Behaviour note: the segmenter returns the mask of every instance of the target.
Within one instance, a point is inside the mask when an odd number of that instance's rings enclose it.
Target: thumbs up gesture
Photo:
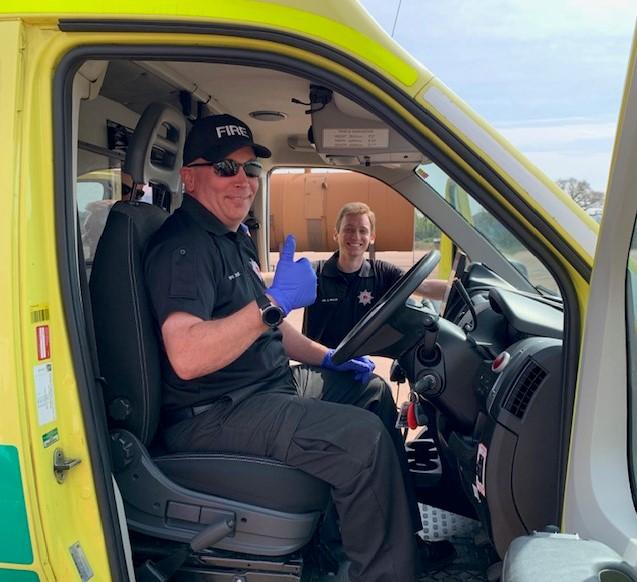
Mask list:
[[[316,274],[310,263],[305,257],[294,261],[294,255],[296,247],[296,241],[293,235],[288,235],[285,240],[275,272],[272,286],[266,291],[276,302],[286,315],[292,310],[310,305],[316,300],[316,293],[317,281]]]

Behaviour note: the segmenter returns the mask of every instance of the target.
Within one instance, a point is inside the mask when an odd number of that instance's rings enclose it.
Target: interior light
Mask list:
[[[272,122],[284,120],[287,116],[286,114],[278,111],[262,110],[257,111],[249,112],[249,116],[260,121],[265,121]]]

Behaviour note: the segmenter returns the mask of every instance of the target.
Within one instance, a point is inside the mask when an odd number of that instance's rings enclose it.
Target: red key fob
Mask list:
[[[417,417],[416,419],[415,403],[410,401],[407,414],[407,421],[408,427],[413,430],[418,427]]]

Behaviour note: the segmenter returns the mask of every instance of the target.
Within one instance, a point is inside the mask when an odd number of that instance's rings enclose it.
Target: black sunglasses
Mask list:
[[[260,176],[263,168],[261,164],[255,160],[248,161],[244,163],[241,163],[231,159],[225,159],[218,162],[203,162],[190,164],[185,167],[191,167],[208,166],[212,167],[218,176],[223,177],[235,177],[239,172],[240,168],[243,168],[246,175],[251,178],[255,178]]]

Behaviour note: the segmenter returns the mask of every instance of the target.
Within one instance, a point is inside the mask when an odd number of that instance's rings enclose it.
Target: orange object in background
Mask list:
[[[270,181],[270,251],[277,251],[287,233],[293,233],[297,240],[297,251],[336,251],[337,245],[333,238],[336,216],[341,207],[348,202],[359,201],[367,203],[375,213],[377,219],[375,251],[412,251],[414,242],[414,206],[381,181],[355,172],[311,171],[307,170],[303,173],[273,172]]]

